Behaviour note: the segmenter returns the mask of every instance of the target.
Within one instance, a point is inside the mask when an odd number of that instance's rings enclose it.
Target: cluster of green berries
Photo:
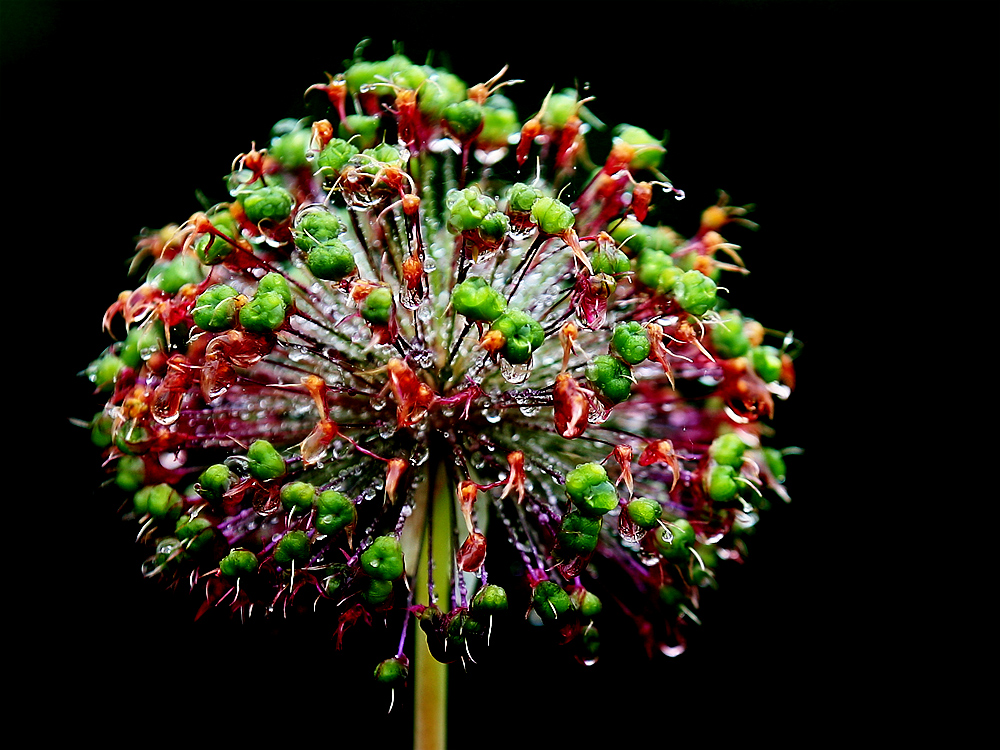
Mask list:
[[[215,611],[313,613],[339,632],[357,620],[385,623],[388,644],[405,644],[407,627],[416,622],[440,661],[464,660],[511,610],[553,630],[587,664],[597,658],[603,567],[625,565],[634,589],[612,591],[654,647],[676,654],[703,588],[714,586],[719,561],[737,558],[768,497],[785,497],[783,451],[768,445],[775,402],[792,392],[794,338],[767,329],[722,298],[719,275],[742,262],[720,232],[747,220],[724,199],[704,211],[698,233],[687,239],[652,219],[667,210],[654,196],[677,194],[663,173],[664,142],[636,125],[614,127],[605,155],[586,142],[599,123],[575,90],[552,91],[530,117],[521,118],[502,77],[471,86],[452,73],[396,55],[381,61],[353,60],[342,74],[309,88],[306,101],[326,115],[277,123],[266,148],[241,154],[222,182],[228,199],[139,240],[145,275],[109,308],[104,326],[118,338],[85,371],[107,404],[87,424],[150,552],[146,575],[200,581]],[[373,659],[376,680],[392,687],[406,682],[409,662],[403,650],[387,645],[389,652]],[[508,542],[521,559],[524,577],[490,576],[487,549]]]

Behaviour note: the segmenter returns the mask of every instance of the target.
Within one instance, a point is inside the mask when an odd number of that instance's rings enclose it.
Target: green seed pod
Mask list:
[[[104,448],[109,447],[112,443],[112,433],[114,421],[110,414],[105,411],[101,411],[96,414],[90,424],[91,428],[91,440],[94,445],[100,448]]]
[[[125,492],[135,492],[143,486],[145,479],[145,464],[142,458],[134,456],[123,456],[117,463],[116,470],[115,483],[117,487]]]
[[[602,519],[600,515],[593,517],[574,511],[564,515],[557,537],[557,546],[561,553],[567,557],[590,555],[596,548],[602,524]]]
[[[227,465],[219,463],[209,466],[201,473],[195,485],[195,491],[203,498],[211,502],[221,501],[225,492],[229,490],[232,484],[232,475]]]
[[[289,511],[293,510],[306,511],[311,509],[316,500],[316,490],[315,486],[307,482],[301,481],[295,481],[284,485],[280,491],[280,497],[283,507]]]
[[[336,215],[326,210],[308,210],[298,215],[293,233],[295,245],[302,250],[307,250],[319,244],[338,239],[339,235],[344,231],[344,226]]]
[[[267,220],[274,222],[281,222],[288,218],[295,203],[293,196],[286,190],[279,186],[266,186],[258,189],[241,194],[239,198],[243,206],[247,219],[255,225]]]
[[[274,293],[278,295],[284,304],[287,306],[291,305],[292,300],[290,288],[286,279],[282,274],[275,272],[270,272],[263,276],[258,283],[256,294]]]
[[[631,269],[630,260],[621,249],[609,243],[598,247],[591,257],[591,264],[594,274],[602,273],[613,276],[628,273]]]
[[[531,212],[533,219],[543,233],[551,235],[558,235],[573,227],[575,223],[575,217],[570,207],[551,197],[543,196],[534,203]]]
[[[469,141],[475,138],[483,128],[484,120],[483,107],[474,101],[469,99],[449,104],[442,110],[442,118],[446,127],[450,134],[462,142]]]
[[[401,167],[403,163],[403,158],[402,154],[398,148],[385,142],[383,142],[371,148],[366,149],[362,152],[368,159],[362,170],[374,175],[383,169],[384,164],[395,167]]]
[[[239,321],[244,330],[251,333],[265,333],[272,332],[278,329],[284,324],[288,308],[281,295],[276,292],[263,292],[259,292],[239,310]]]
[[[593,517],[599,517],[619,506],[619,497],[613,484],[609,482],[603,482],[590,488],[589,492],[577,504],[580,512]]]
[[[637,321],[629,321],[615,326],[612,338],[611,345],[619,356],[630,365],[635,365],[645,360],[650,352],[650,343],[646,329]]]
[[[491,322],[497,319],[506,309],[506,302],[502,295],[491,287],[483,278],[471,276],[464,281],[454,287],[452,294],[452,304],[457,311],[471,321],[478,322]]]
[[[219,563],[219,569],[221,574],[228,579],[233,580],[254,574],[257,570],[258,566],[258,560],[255,554],[248,550],[240,548],[236,548],[231,550]]]
[[[490,329],[500,332],[503,336],[505,342],[502,349],[504,357],[513,364],[524,364],[530,360],[533,352],[543,343],[545,336],[544,330],[541,325],[529,315],[519,310],[510,308],[496,319]]]
[[[608,481],[607,472],[601,464],[595,462],[591,462],[577,466],[567,474],[565,487],[568,495],[572,501],[580,501],[593,486]]]
[[[590,517],[599,517],[617,507],[619,500],[617,492],[613,484],[608,481],[607,473],[601,465],[596,463],[586,463],[578,466],[567,475],[566,482],[566,492],[580,513]]]
[[[344,139],[334,138],[328,142],[320,152],[317,158],[317,165],[325,177],[332,182],[338,178],[353,157],[359,153],[358,148]]]
[[[736,480],[736,471],[731,465],[716,464],[711,467],[703,482],[710,498],[716,502],[726,502],[734,499],[739,493],[739,484]]]
[[[367,579],[367,585],[363,595],[366,602],[373,606],[378,606],[390,600],[392,596],[394,585],[392,580],[384,580],[373,578]]]
[[[398,53],[389,56],[386,60],[373,63],[376,82],[388,81],[402,88],[413,90],[417,90],[433,71],[428,67],[415,64],[405,55]],[[378,89],[385,91],[389,89]]]
[[[380,662],[375,669],[374,674],[375,680],[381,684],[391,687],[399,686],[404,684],[407,678],[408,672],[408,665],[405,657],[394,657]]]
[[[674,266],[673,259],[668,253],[657,250],[646,248],[641,251],[637,259],[638,281],[648,287],[659,290],[658,285],[659,280],[664,271]]]
[[[626,508],[626,513],[629,520],[637,526],[648,531],[658,526],[658,522],[662,513],[662,506],[657,502],[649,499],[635,498],[629,502]]]
[[[665,266],[661,272],[657,280],[655,287],[658,294],[665,294],[672,293],[676,283],[681,277],[684,272],[679,266]]]
[[[778,380],[781,374],[782,368],[781,354],[779,350],[770,346],[756,346],[751,351],[751,360],[755,371],[760,378],[766,382],[773,382]]]
[[[252,442],[247,452],[249,473],[255,478],[261,481],[273,480],[282,476],[287,472],[285,462],[278,450],[269,442],[263,439],[259,439]]]
[[[644,247],[653,250],[669,254],[673,253],[683,241],[670,227],[660,226],[656,227],[645,227],[643,237]]]
[[[206,549],[214,537],[215,530],[211,522],[207,518],[184,515],[178,519],[175,529],[175,534],[182,542],[186,542],[185,546],[188,551],[193,554]]]
[[[155,485],[143,487],[135,493],[133,500],[135,511],[140,516],[148,514],[158,520],[175,520],[180,517],[184,506],[184,499],[174,488],[167,484],[163,483]]]
[[[764,458],[768,468],[771,473],[778,482],[784,482],[786,475],[786,464],[782,452],[774,448],[766,447],[763,451]]]
[[[384,67],[385,61],[377,62],[362,60],[355,60],[344,72],[344,79],[351,94],[355,96],[362,93],[362,89],[379,83],[380,67]]]
[[[207,233],[202,235],[193,243],[192,248],[199,261],[206,265],[215,265],[231,254],[234,248],[229,242],[215,235]],[[235,239],[239,234],[232,216],[228,209],[214,213],[209,219],[213,226],[228,237]]]
[[[743,356],[749,351],[750,343],[743,330],[743,320],[739,313],[731,311],[721,314],[721,320],[712,327],[710,333],[710,340],[715,351],[722,359],[730,359]]]
[[[378,134],[381,118],[377,115],[349,114],[339,124],[338,132],[341,139],[348,140],[364,149],[373,148],[379,141]]]
[[[618,246],[627,245],[634,254],[639,254],[646,246],[646,238],[651,228],[646,226],[631,218],[626,218],[615,223],[609,231],[612,238]]]
[[[599,598],[591,592],[581,587],[577,587],[573,592],[572,599],[574,605],[581,615],[586,618],[592,618],[598,615],[602,609],[602,604]]]
[[[138,455],[144,453],[148,448],[148,443],[152,439],[152,435],[146,427],[134,420],[130,420],[112,435],[115,447],[125,455]]]
[[[491,615],[506,612],[508,608],[508,599],[505,590],[500,586],[493,584],[487,584],[478,590],[472,600],[470,610],[475,615]]]
[[[490,197],[483,194],[477,185],[461,189],[450,189],[445,198],[445,204],[447,211],[447,227],[450,232],[456,234],[478,228],[489,214],[496,211],[496,202]]]
[[[683,273],[674,283],[672,294],[683,309],[693,315],[702,315],[716,305],[716,285],[714,281],[697,270],[691,270]]]
[[[631,393],[631,371],[625,363],[611,355],[598,355],[588,365],[586,371],[586,378],[595,385],[607,399],[614,403],[619,403],[628,399]]]
[[[687,560],[690,555],[690,549],[695,541],[694,529],[686,519],[677,519],[668,523],[671,537],[671,541],[667,542],[664,534],[656,534],[654,538],[659,552],[665,559],[675,562],[681,562]]]
[[[197,297],[192,312],[192,318],[195,325],[205,331],[218,332],[232,328],[235,324],[238,317],[237,302],[238,292],[230,286],[223,284],[215,284]]]
[[[481,238],[493,244],[498,245],[506,236],[510,226],[509,218],[505,214],[498,211],[493,211],[487,214],[478,228],[478,233]]]
[[[391,290],[387,287],[378,287],[369,293],[362,302],[361,309],[362,315],[367,322],[373,325],[387,325],[390,321],[393,304],[393,296]]]
[[[544,622],[552,622],[571,608],[571,600],[567,592],[555,583],[550,581],[543,581],[534,588],[532,598],[532,605],[535,611]]]
[[[153,352],[165,350],[165,340],[162,322],[158,320],[151,325],[144,325],[131,328],[126,337],[120,355],[123,362],[134,369],[138,368],[147,357]]]
[[[110,352],[98,359],[93,361],[87,369],[88,379],[97,386],[99,390],[105,392],[113,390],[115,381],[125,364],[121,358]]]
[[[324,591],[330,598],[337,598],[348,581],[346,574],[349,568],[343,564],[332,564],[327,567],[326,574],[323,584]]]
[[[273,554],[275,562],[282,567],[288,567],[292,562],[301,563],[308,561],[310,554],[310,541],[307,534],[302,531],[296,530],[286,533],[276,544]]]
[[[418,96],[418,107],[423,114],[432,120],[439,119],[445,107],[452,103],[467,99],[468,86],[461,78],[445,71],[435,70],[433,74],[420,89]]]
[[[511,187],[507,196],[507,209],[509,212],[524,213],[532,212],[531,211],[536,201],[545,195],[542,191],[535,187],[524,183],[515,183]]]
[[[369,547],[362,553],[360,558],[361,566],[365,573],[376,580],[391,581],[397,579],[403,574],[404,568],[402,548],[398,539],[391,535],[377,537]]]
[[[560,92],[554,93],[549,97],[547,106],[542,114],[542,122],[547,126],[557,129],[561,129],[565,127],[570,118],[576,114],[578,107],[578,96],[575,89],[567,88]]]
[[[308,165],[308,151],[312,138],[311,128],[303,126],[301,122],[290,118],[278,122],[272,129],[272,137],[268,151],[269,155],[276,159],[285,169],[295,171]]]
[[[346,244],[338,239],[330,239],[310,248],[306,255],[306,264],[312,274],[318,278],[326,280],[340,280],[354,274],[356,270],[356,264],[353,254]]]
[[[169,261],[157,263],[150,269],[146,282],[168,294],[176,294],[184,285],[201,283],[205,276],[203,267],[197,258],[187,253],[182,253]]]
[[[738,469],[742,466],[742,459],[746,446],[736,433],[726,433],[715,438],[709,448],[709,455],[717,464],[726,465]]]
[[[629,168],[633,170],[655,170],[659,168],[666,150],[661,141],[655,139],[644,129],[629,125],[619,125],[614,132],[615,140],[619,140],[636,148],[635,154],[629,164]]]
[[[316,528],[320,533],[328,535],[335,535],[346,529],[353,529],[357,522],[357,513],[355,505],[346,496],[334,490],[326,490],[320,494],[317,503],[317,516],[315,522]]]
[[[499,94],[494,94],[488,99],[483,107],[483,126],[477,140],[479,144],[487,146],[506,146],[514,134],[519,132],[521,126],[513,103],[507,98]]]

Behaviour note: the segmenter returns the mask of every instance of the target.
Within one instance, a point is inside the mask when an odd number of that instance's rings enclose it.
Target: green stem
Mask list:
[[[429,520],[423,539],[416,580],[416,603],[429,605],[428,582],[429,569],[428,552],[428,536],[433,547],[433,581],[435,594],[446,606],[450,593],[450,572],[452,515],[451,506],[453,502],[444,463],[431,464],[428,474],[432,482],[427,494]],[[420,629],[417,636],[418,644],[415,650],[414,683],[414,750],[442,750],[446,747],[447,723],[447,665],[436,660],[430,653],[425,633]]]

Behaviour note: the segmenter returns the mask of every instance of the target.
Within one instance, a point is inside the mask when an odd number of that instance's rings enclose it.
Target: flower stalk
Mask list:
[[[433,481],[428,482],[431,503],[431,512],[422,541],[420,559],[416,581],[417,605],[429,607],[442,597],[446,600],[451,596],[451,571],[446,563],[451,557],[454,500],[443,464],[432,459],[429,474]],[[433,657],[425,634],[420,633],[415,655],[414,700],[414,747],[418,750],[436,750],[446,747],[448,666]]]

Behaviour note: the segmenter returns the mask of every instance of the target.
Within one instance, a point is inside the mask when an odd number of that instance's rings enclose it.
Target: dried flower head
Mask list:
[[[511,611],[545,625],[585,664],[597,659],[601,601],[614,602],[633,619],[650,652],[680,653],[703,587],[714,586],[717,566],[743,555],[743,536],[773,495],[785,498],[783,452],[766,444],[775,405],[793,389],[793,337],[767,329],[722,298],[721,274],[745,271],[738,249],[721,235],[747,218],[723,196],[705,211],[695,237],[645,223],[656,200],[683,198],[662,173],[665,145],[639,126],[616,126],[604,155],[587,144],[597,125],[577,91],[552,91],[525,122],[505,94],[505,72],[472,87],[450,72],[395,56],[377,63],[360,59],[305,94],[329,98],[329,120],[278,122],[269,143],[236,156],[226,183],[232,199],[141,238],[133,267],[144,279],[109,306],[103,325],[122,334],[86,371],[108,403],[92,422],[92,433],[149,549],[145,575],[190,584],[204,599],[203,610],[291,616],[301,611],[331,617],[338,645],[358,623],[386,623],[386,651],[372,659],[378,681],[395,686],[407,679],[406,631],[419,622],[438,661],[468,661],[485,652],[496,616]],[[506,542],[519,562],[519,581],[491,575],[491,551]]]

